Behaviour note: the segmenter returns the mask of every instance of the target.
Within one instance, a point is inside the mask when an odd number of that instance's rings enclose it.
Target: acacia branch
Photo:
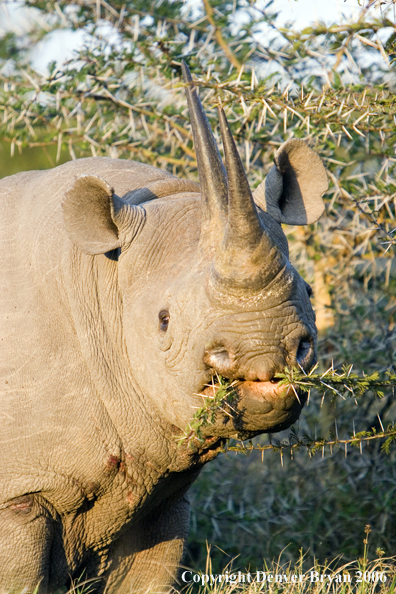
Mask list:
[[[239,70],[241,69],[242,65],[233,53],[227,43],[224,39],[221,33],[220,29],[216,24],[213,16],[214,12],[208,0],[203,0],[209,23],[214,27],[215,31],[215,37],[218,43],[223,50],[225,54],[233,65]]]

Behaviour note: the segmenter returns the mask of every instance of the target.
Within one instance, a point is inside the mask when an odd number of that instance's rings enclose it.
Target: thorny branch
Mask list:
[[[313,388],[324,398],[327,394],[336,397],[360,399],[370,390],[376,397],[383,398],[387,389],[392,391],[394,398],[396,387],[396,373],[389,371],[381,377],[378,373],[374,373],[369,376],[352,373],[352,365],[339,372],[332,367],[322,374],[314,373],[317,366],[308,374],[298,369],[286,369],[285,373],[276,376],[280,383],[292,387],[297,391],[310,393]],[[242,443],[232,445],[228,442],[224,451],[230,451],[248,453],[257,450],[263,452],[270,450],[282,453],[284,450],[292,452],[297,449],[306,448],[310,456],[321,450],[323,456],[326,447],[332,452],[333,448],[344,446],[346,455],[348,445],[359,447],[364,443],[380,439],[384,441],[381,447],[382,452],[389,453],[391,445],[396,441],[396,426],[393,422],[385,429],[379,417],[381,432],[373,428],[368,431],[353,432],[352,437],[340,439],[335,424],[335,433],[331,432],[330,438],[316,438],[304,432],[301,436],[293,427],[287,440],[272,440],[268,445],[252,444],[247,446]],[[214,385],[216,389],[212,398],[206,398],[202,406],[195,413],[191,422],[182,437],[178,438],[179,446],[196,438],[202,442],[201,428],[213,424],[217,412],[224,409],[230,398],[235,398],[235,382],[231,382],[225,378],[218,376]]]

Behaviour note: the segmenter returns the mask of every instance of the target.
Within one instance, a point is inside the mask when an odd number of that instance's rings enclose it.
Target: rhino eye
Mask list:
[[[161,331],[166,332],[170,319],[170,315],[168,311],[167,310],[163,310],[159,312],[160,329]]]

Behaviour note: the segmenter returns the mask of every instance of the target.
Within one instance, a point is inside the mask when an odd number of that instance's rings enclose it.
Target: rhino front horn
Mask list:
[[[227,218],[228,207],[227,202],[227,177],[221,157],[209,123],[198,95],[197,89],[193,82],[189,69],[186,63],[182,60],[182,68],[183,78],[186,85],[186,92],[197,162],[203,205],[203,225],[202,236],[208,233],[211,238],[222,236]]]
[[[255,248],[262,238],[263,233],[263,229],[252,195],[248,181],[228,123],[223,108],[218,108],[220,127],[224,150],[226,169],[228,180],[228,219],[226,244],[237,243],[240,250]]]
[[[227,224],[222,244],[215,260],[214,266],[217,278],[245,289],[262,287],[279,269],[282,265],[280,252],[269,238],[257,211],[246,175],[228,123],[223,109],[219,108],[219,117],[221,134],[223,143],[228,183],[228,215]]]

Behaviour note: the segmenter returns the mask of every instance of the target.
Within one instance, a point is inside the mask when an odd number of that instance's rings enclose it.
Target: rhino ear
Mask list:
[[[326,171],[320,158],[304,141],[296,139],[289,139],[278,150],[275,157],[275,163],[264,181],[258,187],[253,194],[256,204],[279,222],[294,225],[303,225],[313,223],[320,217],[324,210],[322,195],[328,188],[328,183]]]
[[[123,200],[114,194],[113,188],[104,180],[98,176],[84,175],[77,178],[72,188],[66,193],[63,205],[63,211],[66,230],[71,241],[85,253],[92,255],[102,254],[123,246],[121,228],[132,222],[134,211],[139,207],[131,207]]]

